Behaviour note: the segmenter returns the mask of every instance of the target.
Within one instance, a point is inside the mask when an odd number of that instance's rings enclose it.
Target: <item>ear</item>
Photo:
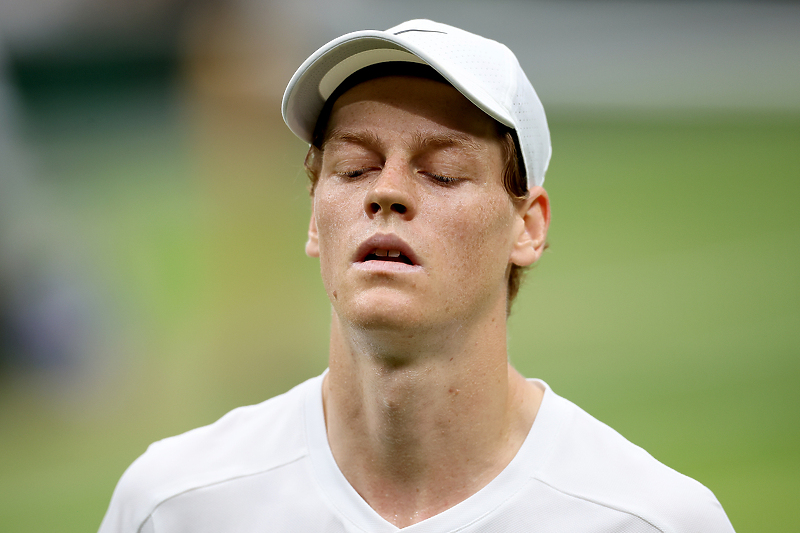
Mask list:
[[[541,186],[535,186],[530,189],[528,197],[517,206],[517,213],[520,218],[519,228],[510,258],[511,262],[519,266],[528,266],[536,262],[544,251],[550,220],[550,205],[547,193]]]
[[[308,239],[305,246],[305,252],[310,257],[319,257],[319,245],[318,232],[315,217],[314,204],[312,199],[311,214],[308,232]]]

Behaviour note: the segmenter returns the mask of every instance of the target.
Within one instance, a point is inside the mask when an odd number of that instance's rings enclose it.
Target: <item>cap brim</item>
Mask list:
[[[347,34],[332,41],[318,50],[303,63],[291,79],[284,94],[282,105],[283,118],[293,133],[310,144],[317,119],[327,99],[341,82],[360,69],[375,64],[390,61],[405,61],[428,64],[438,72],[475,105],[496,120],[512,128],[515,123],[504,107],[485,91],[469,72],[454,64],[418,48],[400,36],[376,30],[365,30]]]

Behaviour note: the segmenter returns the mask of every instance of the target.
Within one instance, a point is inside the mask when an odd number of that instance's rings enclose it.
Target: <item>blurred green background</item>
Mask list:
[[[207,2],[202,9],[165,0],[143,15],[98,1],[66,30],[34,38],[5,29],[6,45],[0,40],[0,103],[0,473],[0,529],[5,532],[96,530],[120,474],[152,441],[211,422],[237,405],[259,402],[321,372],[326,367],[328,308],[315,261],[303,255],[309,208],[301,162],[306,148],[283,126],[278,109],[281,90],[299,61],[331,37],[360,27],[386,27],[420,14],[490,35],[542,64],[525,67],[548,108],[555,153],[545,182],[554,207],[549,250],[527,279],[509,322],[511,359],[524,374],[541,379],[665,463],[712,488],[738,531],[791,531],[800,497],[800,209],[800,105],[795,38],[784,32],[800,19],[796,6],[660,3],[636,6],[506,2],[493,6],[491,21],[479,1],[448,18],[453,2],[380,3],[382,11],[367,16],[357,0],[336,16],[310,0],[296,8],[315,7],[317,16],[303,21],[316,31],[302,37],[287,29],[299,14],[265,1],[258,17],[236,3]],[[784,62],[771,67],[760,57],[730,59],[731,48],[767,50],[780,47]],[[664,47],[665,34],[644,31],[668,22],[675,46]],[[523,8],[538,32],[525,33],[517,11]],[[592,58],[616,50],[603,70]],[[688,46],[695,56],[681,63]]]

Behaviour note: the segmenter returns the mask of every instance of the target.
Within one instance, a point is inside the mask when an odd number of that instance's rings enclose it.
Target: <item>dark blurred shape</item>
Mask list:
[[[95,176],[110,191],[123,191],[148,177],[146,163],[129,174],[112,167],[94,170],[92,161],[113,149],[117,166],[126,165],[120,154],[145,162],[156,155],[153,147],[161,141],[182,143],[183,121],[191,122],[189,143],[199,144],[198,166],[204,169],[191,177],[205,187],[230,189],[230,181],[243,173],[237,166],[259,154],[275,124],[280,124],[279,103],[283,85],[303,52],[295,50],[297,44],[311,38],[295,30],[291,20],[297,8],[270,1],[174,0],[51,0],[46,4],[9,0],[0,5],[0,79],[0,123],[0,317],[0,372],[40,372],[62,376],[90,373],[122,349],[125,338],[110,338],[110,347],[98,348],[98,340],[108,332],[114,305],[127,306],[130,302],[109,302],[107,282],[97,277],[98,258],[92,255],[93,239],[61,218],[84,203],[67,204],[59,194],[84,195]],[[229,158],[221,157],[231,145],[249,147]],[[119,318],[121,330],[136,321]],[[307,31],[316,27],[313,16],[306,24]],[[169,156],[175,160],[183,156],[173,150]],[[242,210],[233,205],[230,218]]]
[[[174,50],[164,50],[157,53],[144,54],[132,52],[125,52],[110,56],[86,57],[69,57],[63,58],[44,55],[27,56],[21,53],[12,59],[9,71],[26,105],[32,106],[54,94],[88,98],[95,92],[119,91],[129,89],[133,86],[147,86],[174,78],[176,71],[176,59]]]
[[[146,2],[76,1],[61,2],[62,18],[37,16],[19,0],[11,0],[5,9],[9,13],[17,13],[0,26],[7,38],[9,79],[14,83],[26,112],[35,114],[40,106],[54,99],[64,103],[73,100],[89,101],[97,96],[163,85],[176,79],[181,23],[189,6],[203,3],[186,0],[151,0]]]
[[[46,4],[9,0],[0,4],[0,374],[31,372],[71,378],[87,372],[86,362],[97,357],[95,344],[105,326],[101,317],[108,313],[97,306],[97,280],[91,280],[91,259],[82,252],[82,235],[76,235],[59,217],[52,180],[63,177],[57,172],[42,171],[45,133],[55,131],[64,138],[77,138],[98,123],[114,120],[136,94],[169,94],[177,76],[180,23],[188,6],[198,4],[187,0],[113,1],[83,0],[52,1]]]

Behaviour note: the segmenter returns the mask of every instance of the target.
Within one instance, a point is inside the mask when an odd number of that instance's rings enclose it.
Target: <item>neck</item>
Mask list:
[[[523,379],[507,362],[504,308],[502,319],[488,321],[486,327],[456,327],[446,334],[431,335],[423,333],[371,331],[351,327],[334,316],[332,323],[330,367],[323,390],[328,437],[336,463],[350,483],[379,514],[399,527],[404,527],[439,513],[474,494],[500,473],[515,455],[528,433],[543,393]]]

